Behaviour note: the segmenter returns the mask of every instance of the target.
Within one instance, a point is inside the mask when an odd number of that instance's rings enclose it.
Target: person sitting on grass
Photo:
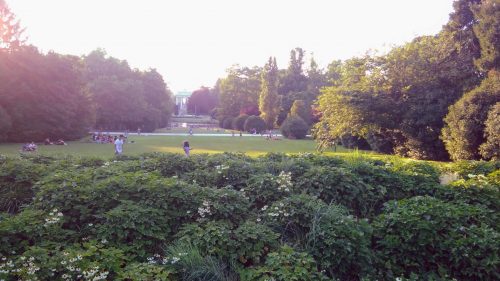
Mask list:
[[[22,151],[25,152],[29,152],[36,151],[37,149],[37,145],[33,142],[29,143],[27,143],[22,146]]]
[[[190,153],[190,150],[192,150],[190,147],[189,143],[187,140],[183,142],[183,149],[185,153],[186,157],[189,157]]]
[[[57,145],[67,145],[64,141],[63,139],[60,139],[56,142],[54,143]]]

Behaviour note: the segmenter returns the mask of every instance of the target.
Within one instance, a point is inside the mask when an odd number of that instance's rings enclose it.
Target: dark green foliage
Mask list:
[[[483,1],[479,4],[471,6],[474,16],[477,20],[477,24],[473,28],[475,34],[479,42],[481,55],[475,62],[478,67],[483,70],[486,71],[490,69],[500,69],[500,51],[498,46],[500,46],[500,6],[497,0],[492,0],[490,1]]]
[[[107,56],[103,50],[98,49],[83,58],[86,69],[85,78],[95,106],[96,121],[95,128],[106,130],[135,130],[139,128],[146,132],[150,132],[158,128],[166,126],[173,110],[173,104],[170,91],[167,87],[161,75],[154,69],[143,72],[131,69],[126,61]]]
[[[310,104],[303,100],[295,100],[290,110],[290,116],[297,116],[303,119],[307,124],[311,124],[311,108]]]
[[[202,87],[199,89],[194,91],[189,98],[187,104],[187,109],[188,113],[196,115],[208,115],[211,111],[215,109],[218,99],[216,91],[212,90],[207,87]]]
[[[246,120],[244,124],[244,130],[248,132],[251,132],[254,128],[258,134],[266,130],[266,125],[264,120],[258,116],[249,116]]]
[[[227,129],[232,129],[232,124],[234,120],[234,117],[228,117],[224,119],[223,118],[222,127],[222,128]]]
[[[246,121],[249,117],[249,116],[245,114],[241,114],[243,115],[240,115],[233,120],[232,129],[240,131],[244,131],[244,126]]]
[[[500,161],[459,161],[452,163],[450,169],[455,172],[463,179],[470,179],[469,175],[486,175],[491,173],[499,169],[500,169]]]
[[[445,171],[461,178],[445,186],[439,185],[441,171],[432,163],[403,160],[374,160],[354,156],[343,158],[306,154],[295,155],[271,154],[254,159],[243,154],[229,153],[210,155],[197,155],[187,158],[174,154],[157,154],[107,160],[97,158],[49,157],[30,154],[19,159],[0,157],[2,184],[26,186],[30,192],[29,200],[15,214],[0,213],[0,265],[16,271],[0,271],[0,279],[15,280],[36,277],[43,280],[76,279],[75,266],[87,271],[98,265],[97,274],[105,274],[111,280],[157,279],[164,280],[256,280],[274,278],[278,280],[389,280],[399,277],[411,280],[498,280],[498,224],[500,174],[497,162],[463,162],[445,166]],[[29,269],[38,268],[34,274],[29,274]]]
[[[484,136],[486,140],[480,147],[480,153],[483,159],[490,159],[500,161],[500,102],[497,102],[491,109],[488,114],[488,116],[484,124],[485,125]]]
[[[497,102],[500,101],[500,73],[495,71],[491,71],[486,79],[481,84],[481,85],[465,95],[451,107],[445,119],[446,125],[443,129],[442,136],[443,140],[450,155],[453,160],[476,160],[480,159],[479,147],[486,141],[485,136],[485,122],[488,116],[488,113]]]
[[[93,105],[89,96],[85,90],[85,83],[83,79],[83,67],[79,57],[65,56],[54,53],[42,54],[34,47],[23,47],[16,52],[0,52],[0,103],[2,119],[0,126],[7,130],[1,132],[5,141],[17,142],[42,141],[46,138],[56,139],[61,138],[66,140],[80,138],[87,134],[89,128],[94,125],[93,112]]]
[[[277,251],[270,253],[267,258],[264,266],[242,271],[240,277],[242,281],[263,281],[267,280],[286,281],[290,280],[313,281],[329,280],[323,273],[318,272],[316,264],[313,258],[306,253],[295,251],[292,247],[284,246]]]
[[[326,271],[329,276],[343,280],[358,280],[372,273],[372,261],[371,240],[372,230],[367,220],[359,220],[348,214],[344,208],[334,205],[329,205],[313,218],[311,229],[307,236],[307,242],[306,247],[308,251],[316,260],[320,268]]]
[[[19,211],[22,206],[31,203],[34,196],[34,192],[33,185],[39,180],[46,170],[42,165],[38,165],[26,160],[19,161],[11,160],[6,160],[4,163],[0,162],[0,212],[4,212],[15,213]]]
[[[412,273],[421,274],[433,274],[438,277],[451,278],[457,278],[461,280],[495,280],[499,277],[497,268],[500,264],[498,249],[500,245],[500,236],[497,230],[497,221],[492,221],[491,212],[481,208],[461,203],[449,203],[430,197],[416,197],[404,200],[388,202],[386,211],[373,222],[374,234],[374,248],[379,264],[380,274],[386,278],[392,278],[396,276],[408,276]]]
[[[270,205],[264,205],[261,209],[260,219],[269,226],[279,232],[282,236],[282,240],[292,244],[303,245],[307,239],[307,234],[311,229],[315,217],[321,214],[322,210],[327,206],[324,202],[314,197],[304,194],[287,197]]]
[[[137,204],[132,201],[122,200],[119,205],[101,215],[96,216],[100,224],[96,228],[97,237],[101,240],[107,240],[113,246],[121,247],[125,246],[132,253],[144,258],[151,254],[159,252],[160,247],[166,240],[170,232],[168,216],[164,210],[157,208],[152,208]]]
[[[282,124],[280,129],[283,136],[287,138],[294,139],[304,139],[309,129],[309,127],[305,121],[301,118],[297,116],[290,116]]]
[[[366,217],[367,215],[375,213],[376,211],[384,201],[384,197],[383,190],[376,190],[362,181],[356,178],[355,174],[343,168],[335,168],[322,167],[318,168],[314,168],[308,171],[299,179],[297,184],[300,189],[304,190],[308,193],[321,199],[325,202],[343,205],[351,210],[358,216]]]

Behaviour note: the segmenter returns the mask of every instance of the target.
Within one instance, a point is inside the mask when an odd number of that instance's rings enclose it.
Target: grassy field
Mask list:
[[[238,152],[244,152],[251,156],[256,156],[272,152],[292,153],[311,152],[316,152],[316,143],[312,140],[269,140],[259,137],[231,137],[195,136],[130,136],[130,141],[135,141],[124,145],[124,155],[136,155],[149,152],[164,152],[183,153],[182,144],[183,140],[188,140],[192,148],[192,154],[207,153]],[[39,145],[38,153],[48,155],[60,155],[89,156],[112,157],[114,154],[114,148],[112,144],[96,144],[86,140],[69,142],[67,146],[49,146]],[[19,155],[21,144],[0,144],[0,154],[11,156]],[[352,151],[338,146],[336,153],[331,150],[325,153],[329,154],[345,154]]]

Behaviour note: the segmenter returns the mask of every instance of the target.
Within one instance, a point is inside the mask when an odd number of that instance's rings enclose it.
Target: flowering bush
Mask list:
[[[447,185],[439,184],[440,173],[435,164],[400,160],[372,160],[359,157],[332,157],[310,154],[290,155],[274,153],[256,158],[237,153],[210,155],[194,155],[189,158],[174,154],[152,154],[108,159],[66,157],[24,156],[20,159],[0,157],[0,201],[4,204],[0,213],[0,280],[237,280],[394,280],[498,280],[499,259],[498,212],[500,208],[500,170],[495,162],[466,162],[446,165],[445,173],[460,174],[460,178]]]

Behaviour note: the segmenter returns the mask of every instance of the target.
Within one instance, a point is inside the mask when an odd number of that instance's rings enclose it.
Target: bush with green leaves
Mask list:
[[[372,228],[366,219],[359,220],[349,214],[343,207],[335,205],[330,205],[319,212],[313,219],[311,228],[307,236],[306,250],[313,256],[317,262],[319,267],[327,273],[329,277],[337,278],[340,280],[359,280],[372,274],[373,269],[372,264],[373,255],[371,249]]]
[[[261,221],[273,229],[281,234],[281,240],[293,244],[304,244],[307,239],[306,237],[312,226],[312,223],[315,217],[321,214],[322,210],[327,206],[324,202],[317,198],[306,194],[301,194],[297,195],[292,195],[274,203],[270,206],[266,205],[261,208],[258,220]]]
[[[297,184],[299,189],[303,190],[308,193],[319,198],[327,203],[333,203],[342,205],[353,211],[356,215],[365,217],[369,214],[374,213],[377,206],[383,199],[384,195],[376,192],[381,190],[374,189],[356,178],[355,175],[344,168],[328,167],[314,167],[308,171],[299,179]]]
[[[138,156],[107,159],[30,155],[19,158],[0,157],[4,183],[29,185],[34,199],[26,202],[16,213],[0,212],[0,267],[3,258],[14,265],[15,272],[0,272],[0,279],[15,280],[36,277],[43,280],[78,279],[77,267],[93,274],[92,278],[106,273],[106,278],[117,280],[152,279],[169,280],[243,280],[276,279],[320,280],[326,276],[332,280],[381,280],[397,278],[415,280],[493,280],[499,278],[493,272],[498,266],[498,223],[500,171],[498,162],[464,162],[446,165],[389,158],[366,159],[358,155],[337,157],[309,154],[289,155],[278,153],[252,158],[240,153],[227,153],[212,155],[195,155],[188,159],[179,155],[154,153]],[[439,184],[440,172],[458,174],[459,179],[445,186]],[[280,250],[278,245],[288,245],[294,248],[289,252]],[[305,262],[299,267],[295,261]],[[291,258],[287,264],[283,257]]]
[[[222,128],[231,130],[232,128],[233,130],[232,125],[233,123],[235,118],[233,117],[228,117],[224,119],[223,118],[222,124]]]
[[[485,123],[488,117],[488,113],[500,99],[500,72],[496,71],[490,71],[487,78],[483,79],[480,85],[464,95],[454,104],[449,107],[449,111],[444,120],[445,125],[442,130],[442,139],[452,160],[478,160],[481,158],[480,151],[480,146],[486,142],[485,135]]]
[[[451,183],[450,184],[439,189],[439,190],[435,196],[446,201],[455,202],[462,202],[473,205],[479,205],[490,209],[498,213],[500,210],[500,183],[499,179],[500,175],[500,170],[498,170],[486,176],[481,174],[477,175],[469,174],[468,179],[460,179]]]
[[[252,176],[246,183],[246,187],[241,189],[247,197],[248,195],[252,208],[259,209],[266,205],[271,205],[272,203],[293,193],[293,184],[291,180],[291,172],[282,172],[277,176],[267,173]]]
[[[225,257],[230,253],[231,245],[231,230],[232,226],[228,223],[223,221],[209,221],[203,224],[195,223],[184,225],[176,235],[178,238],[177,243],[189,244],[197,248],[203,255]]]
[[[144,205],[140,205],[131,201],[123,200],[119,205],[103,214],[97,216],[99,223],[95,225],[96,229],[96,234],[99,240],[109,241],[110,245],[124,248],[132,254],[144,258],[150,255],[159,252],[162,245],[166,242],[171,230],[169,227],[169,220],[164,210],[158,208],[154,208]]]
[[[42,165],[34,163],[28,160],[19,160],[9,159],[0,163],[0,211],[12,213],[17,213],[23,205],[28,205],[33,199],[35,192],[33,188],[36,182],[47,172],[45,167]]]
[[[485,124],[484,136],[486,140],[480,147],[480,153],[483,159],[489,159],[497,161],[500,161],[500,102],[497,102],[491,109],[488,114]]]
[[[500,247],[500,235],[498,231],[498,220],[487,209],[458,202],[454,203],[446,202],[430,197],[419,197],[388,202],[384,213],[375,219],[372,225],[374,230],[373,246],[377,259],[380,278],[394,278],[400,276],[409,277],[412,273],[420,275],[434,274],[443,278],[456,278],[460,280],[497,280],[499,276],[498,269],[500,262],[497,251]]]
[[[233,249],[230,256],[237,258],[242,264],[247,265],[257,264],[261,262],[268,252],[276,248],[277,248],[279,235],[266,226],[254,221],[247,221],[242,224],[232,232],[232,239],[231,244]]]
[[[242,114],[237,117],[233,119],[232,125],[232,129],[240,131],[244,131],[244,127],[246,120],[250,117],[246,114]]]
[[[176,280],[173,276],[175,270],[167,268],[166,266],[156,264],[146,263],[129,263],[123,270],[118,273],[116,280],[124,281],[147,280],[168,281],[172,280]]]
[[[301,118],[297,116],[291,116],[286,118],[280,128],[280,130],[283,136],[290,139],[302,139],[306,136],[309,129],[309,127],[305,121]]]
[[[469,179],[471,174],[472,176],[481,175],[486,175],[500,169],[500,161],[458,161],[452,163],[449,168],[450,171],[457,173],[463,179]]]
[[[257,116],[249,116],[246,120],[244,124],[244,130],[248,132],[251,132],[254,128],[258,134],[266,130],[267,127],[265,122],[261,117]]]
[[[242,270],[240,274],[240,279],[243,281],[263,281],[267,280],[286,281],[292,280],[311,281],[329,280],[323,273],[318,271],[317,266],[313,258],[308,254],[303,252],[299,252],[288,246],[283,246],[277,251],[270,253],[267,258],[264,266]]]

